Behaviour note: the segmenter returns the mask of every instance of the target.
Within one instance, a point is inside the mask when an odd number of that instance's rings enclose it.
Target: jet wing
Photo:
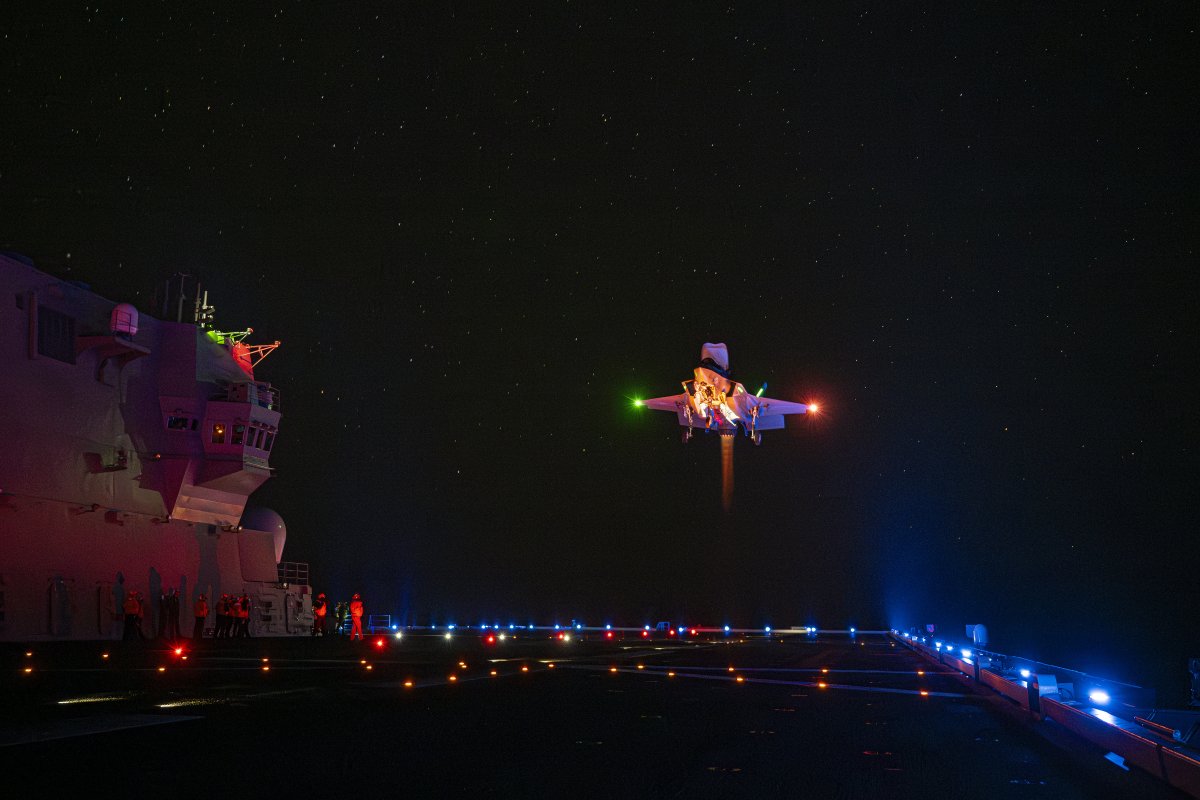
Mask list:
[[[647,408],[675,412],[679,411],[679,404],[686,404],[688,401],[688,395],[682,394],[644,400],[641,404]]]
[[[804,414],[808,413],[808,406],[802,403],[780,400],[764,397],[758,398],[759,414],[760,418],[764,416],[771,416],[791,414]]]

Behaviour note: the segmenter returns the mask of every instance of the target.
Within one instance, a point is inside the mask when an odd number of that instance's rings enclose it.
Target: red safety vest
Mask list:
[[[353,600],[350,604],[350,612],[353,617],[360,618],[363,616],[363,603],[359,600]]]

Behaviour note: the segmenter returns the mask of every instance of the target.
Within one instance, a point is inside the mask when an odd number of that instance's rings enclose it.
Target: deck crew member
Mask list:
[[[201,593],[194,605],[194,609],[195,623],[193,631],[193,640],[198,641],[202,640],[203,636],[206,618],[208,614],[208,606],[205,594]]]
[[[238,630],[237,634],[239,638],[250,638],[249,627],[251,601],[248,594],[244,593],[237,604],[238,612]]]
[[[227,639],[230,619],[230,612],[229,595],[224,592],[219,599],[216,607],[217,621],[214,633],[214,638]]]
[[[351,640],[353,641],[356,635],[360,642],[363,638],[362,627],[363,605],[360,594],[355,593],[350,604],[350,612],[352,620]]]
[[[326,600],[326,594],[320,593],[315,600],[313,604],[313,621],[312,636],[325,636],[325,624],[328,610]]]
[[[140,638],[137,628],[139,620],[139,613],[140,605],[135,593],[131,591],[127,593],[123,604],[124,622],[123,641],[128,641],[136,638]]]

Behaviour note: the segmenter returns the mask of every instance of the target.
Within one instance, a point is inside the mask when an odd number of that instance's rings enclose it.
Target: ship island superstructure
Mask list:
[[[281,421],[279,394],[270,384],[254,377],[254,367],[274,346],[248,346],[246,331],[222,334],[190,321],[162,321],[94,294],[88,287],[43,273],[22,257],[0,254],[0,515],[0,640],[119,638],[124,597],[134,590],[149,598],[147,630],[153,632],[161,592],[177,590],[189,630],[194,600],[202,593],[211,601],[223,593],[250,594],[252,635],[308,634],[312,620],[306,565],[282,562],[287,528],[275,512],[247,506],[248,497],[274,473],[269,463]]]

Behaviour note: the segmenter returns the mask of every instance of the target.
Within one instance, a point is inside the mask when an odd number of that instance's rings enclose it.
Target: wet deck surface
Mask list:
[[[1141,773],[1121,771],[1092,752],[1063,752],[1001,714],[957,681],[882,637],[675,642],[525,640],[485,646],[476,635],[452,639],[413,636],[354,644],[339,640],[205,641],[184,659],[151,645],[54,644],[0,651],[5,709],[0,721],[0,766],[12,785],[76,791],[81,779],[116,791],[204,797],[299,792],[311,797],[368,796],[625,797],[949,797],[1014,798],[1175,797],[1174,793]]]

